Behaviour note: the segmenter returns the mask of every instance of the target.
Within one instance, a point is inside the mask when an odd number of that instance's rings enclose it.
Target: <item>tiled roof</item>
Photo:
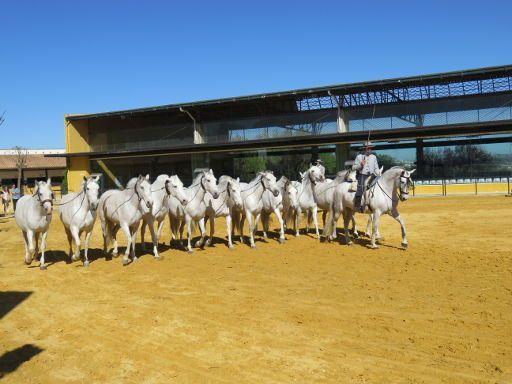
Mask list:
[[[66,168],[66,159],[57,157],[46,157],[43,155],[27,155],[26,159],[27,165],[23,169],[53,169]],[[16,155],[0,155],[0,170],[8,170],[17,169],[16,164]]]

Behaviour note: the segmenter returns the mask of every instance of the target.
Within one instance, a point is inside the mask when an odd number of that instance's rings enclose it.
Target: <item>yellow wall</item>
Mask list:
[[[477,188],[478,194],[493,193],[508,193],[508,183],[478,183]],[[475,194],[475,184],[446,184],[446,195],[455,194]],[[415,195],[443,195],[443,190],[442,185],[417,185],[415,188]]]
[[[66,152],[69,153],[77,153],[88,152],[90,151],[90,147],[88,143],[89,138],[88,131],[88,120],[70,121],[65,117],[65,124]],[[89,157],[85,156],[80,157],[70,157],[68,163],[68,172],[67,176],[68,182],[68,191],[79,191],[83,176],[88,176],[90,173]]]

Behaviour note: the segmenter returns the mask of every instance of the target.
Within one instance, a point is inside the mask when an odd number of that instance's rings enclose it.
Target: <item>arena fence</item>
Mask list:
[[[486,194],[511,194],[511,177],[496,177],[492,178],[475,178],[451,179],[415,180],[415,185],[413,189],[413,196],[434,195],[439,195],[443,196],[459,194],[473,195]]]

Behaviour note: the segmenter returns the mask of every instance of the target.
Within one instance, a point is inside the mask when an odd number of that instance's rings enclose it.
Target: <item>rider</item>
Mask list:
[[[364,186],[366,181],[369,177],[378,173],[379,168],[376,156],[371,152],[374,147],[371,142],[367,141],[361,148],[360,153],[356,157],[352,169],[358,171],[357,181],[358,179],[358,186],[355,198],[355,210],[360,212],[364,212],[364,206],[362,203],[362,198],[364,190]]]
[[[325,175],[325,168],[323,164],[323,161],[321,159],[317,159],[315,163],[315,165],[319,168],[320,168],[321,173],[324,177]]]

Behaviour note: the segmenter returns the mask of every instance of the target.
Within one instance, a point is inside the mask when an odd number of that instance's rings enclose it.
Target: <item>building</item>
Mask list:
[[[330,174],[344,167],[345,161],[353,158],[360,143],[370,138],[376,145],[376,152],[380,161],[387,168],[393,165],[402,165],[417,169],[416,178],[426,191],[429,185],[470,184],[477,180],[484,182],[505,182],[512,174],[512,65],[321,87],[121,111],[65,116],[66,154],[50,155],[68,157],[68,182],[71,190],[78,188],[83,175],[103,172],[108,187],[123,183],[140,173],[178,173],[185,183],[190,182],[195,168],[212,167],[217,175],[228,174],[248,179],[259,169],[268,168],[293,178],[312,161],[322,157]]]
[[[42,180],[51,177],[52,183],[59,184],[62,182],[66,169],[66,159],[61,157],[47,157],[44,155],[62,155],[66,151],[62,149],[51,149],[31,150],[30,149],[21,151],[26,154],[26,164],[22,171],[22,182],[27,185],[32,185],[35,180]],[[17,160],[18,156],[17,151],[13,149],[7,150],[0,150],[0,184],[9,185],[16,184],[18,176]]]

